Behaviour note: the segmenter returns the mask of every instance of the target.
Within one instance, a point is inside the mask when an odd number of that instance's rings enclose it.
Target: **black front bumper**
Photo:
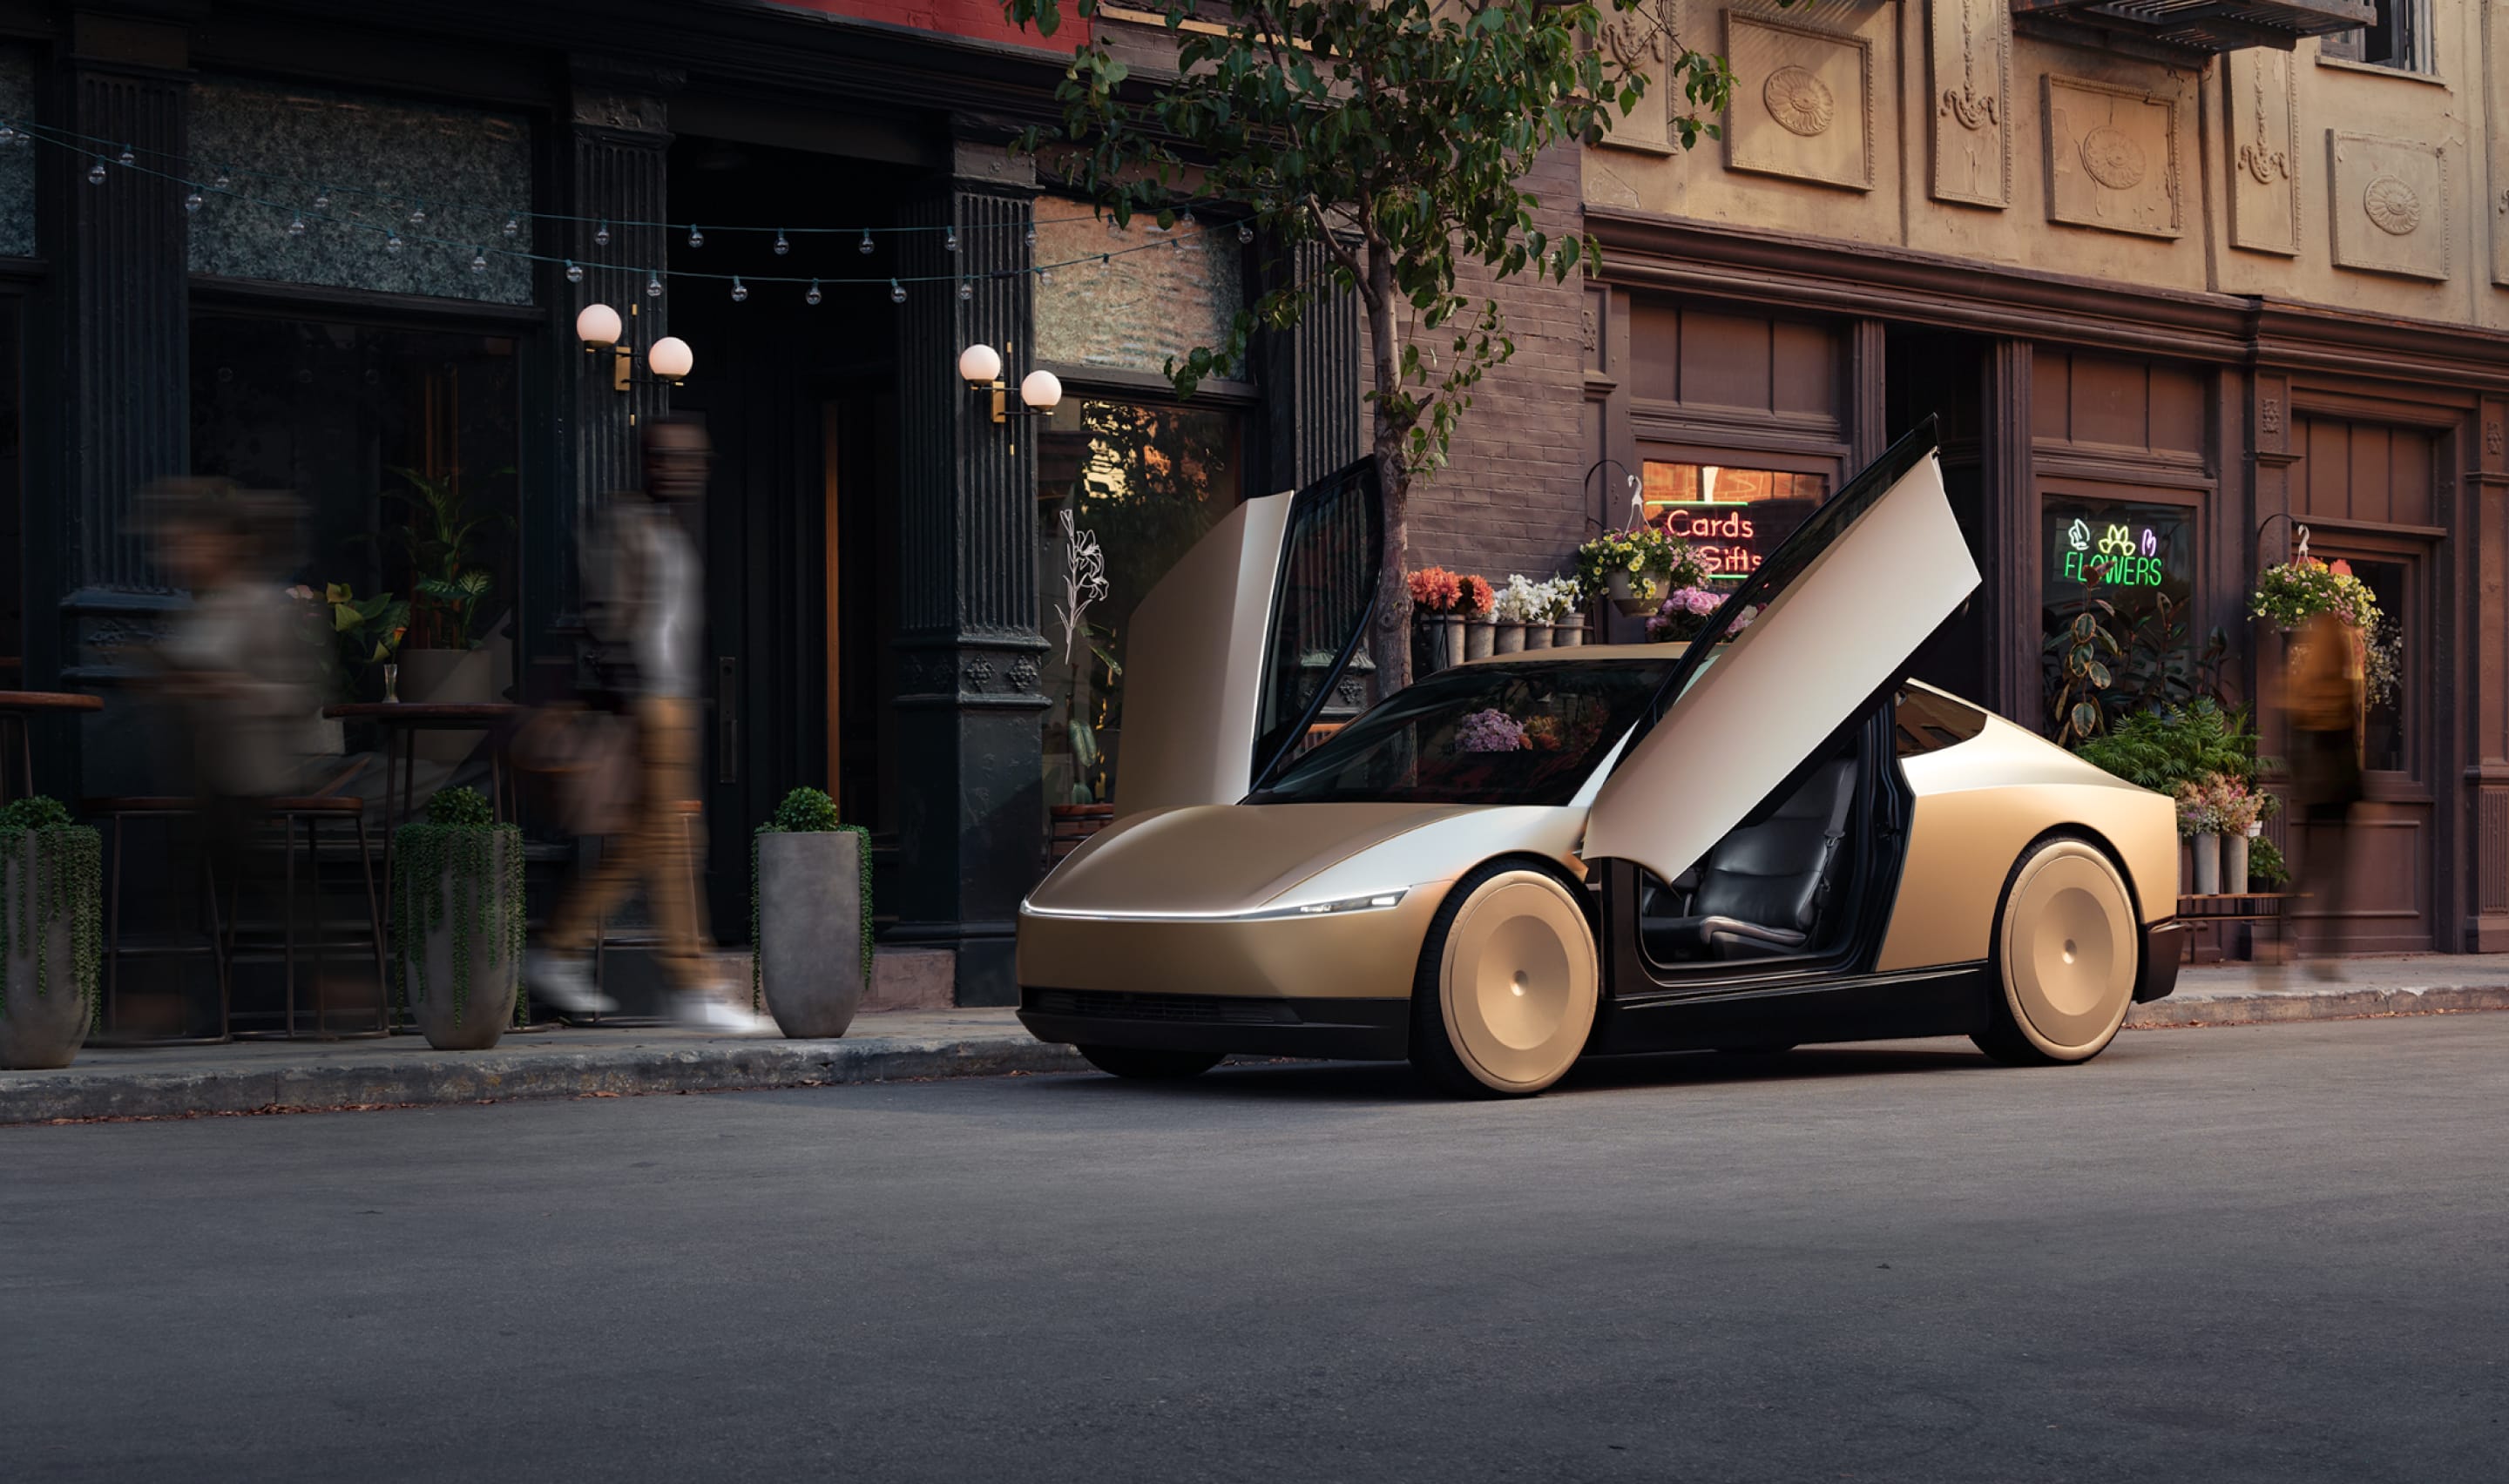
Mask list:
[[[1050,1043],[1335,1059],[1401,1060],[1408,1055],[1409,999],[1267,998],[1136,993],[1023,987],[1019,1019],[1037,1038]]]
[[[2190,923],[2172,919],[2145,926],[2140,967],[2133,996],[2135,1003],[2148,1002],[2168,996],[2174,990]]]

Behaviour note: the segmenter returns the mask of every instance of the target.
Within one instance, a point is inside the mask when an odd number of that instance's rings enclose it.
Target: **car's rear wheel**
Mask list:
[[[1536,1094],[1557,1081],[1582,1053],[1594,1023],[1599,977],[1592,932],[1571,887],[1554,874],[1529,864],[1501,861],[1479,869],[1456,883],[1427,934],[1413,993],[1411,1060],[1430,1082],[1458,1096],[1510,1096]]]
[[[1126,1047],[1081,1045],[1076,1048],[1091,1064],[1107,1073],[1122,1078],[1152,1081],[1180,1080],[1199,1075],[1220,1061],[1223,1054]]]
[[[1991,1057],[2014,1065],[2071,1064],[2088,1060],[2111,1043],[2131,1004],[2143,943],[2130,893],[2111,858],[2084,839],[2061,836],[2041,841],[2021,858],[2008,880],[1991,943],[1990,968],[1995,985],[1988,1029],[1971,1038]]]

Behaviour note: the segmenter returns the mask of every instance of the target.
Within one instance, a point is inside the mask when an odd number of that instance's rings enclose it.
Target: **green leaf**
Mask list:
[[[2070,716],[2071,728],[2077,733],[2086,736],[2097,730],[2101,720],[2099,708],[2089,701],[2079,701],[2073,706]]]

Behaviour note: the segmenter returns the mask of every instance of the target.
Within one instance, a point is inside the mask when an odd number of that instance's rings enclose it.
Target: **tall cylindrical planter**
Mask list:
[[[2221,836],[2213,832],[2194,835],[2191,840],[2194,893],[2198,895],[2218,895],[2222,889],[2222,867]]]
[[[1546,649],[1554,645],[1554,629],[1552,624],[1546,621],[1537,622],[1529,621],[1524,626],[1523,649],[1527,650]]]
[[[1493,652],[1499,654],[1520,652],[1524,647],[1524,625],[1521,621],[1501,619],[1495,622],[1493,628]]]
[[[2223,835],[2223,890],[2232,894],[2245,894],[2248,890],[2250,836],[2243,832]]]
[[[1413,666],[1415,674],[1423,675],[1434,673],[1445,667],[1445,614],[1417,614],[1414,619],[1413,636]]]
[[[1466,656],[1467,637],[1465,620],[1458,614],[1446,614],[1440,618],[1440,642],[1442,646],[1442,667],[1451,667],[1461,664]]]
[[[483,1050],[495,1047],[514,1016],[523,945],[522,840],[516,826],[407,826],[395,836],[393,929],[405,1006],[430,1045],[440,1050]],[[424,844],[418,832],[434,832]]]
[[[1559,620],[1554,626],[1553,641],[1554,647],[1560,648],[1582,647],[1585,642],[1587,616],[1581,612],[1572,614]]]
[[[1494,627],[1492,619],[1486,614],[1466,617],[1463,628],[1465,638],[1464,656],[1467,661],[1487,658],[1493,652]]]
[[[0,931],[6,934],[6,959],[0,965],[0,1069],[46,1069],[69,1066],[89,1033],[94,1006],[93,973],[98,946],[97,834],[89,827],[59,826],[41,831],[17,831],[0,859]],[[81,960],[89,967],[89,983],[81,983]]]
[[[843,1036],[866,995],[869,956],[864,950],[867,928],[862,890],[862,835],[852,830],[762,833],[757,838],[759,881],[758,970],[767,1007],[784,1035],[797,1040]]]

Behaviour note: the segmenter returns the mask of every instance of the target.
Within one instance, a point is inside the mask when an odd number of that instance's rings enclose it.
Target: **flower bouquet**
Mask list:
[[[1488,708],[1468,714],[1458,722],[1453,740],[1453,750],[1459,754],[1508,753],[1522,750],[1527,746],[1526,726],[1497,708]]]
[[[1646,638],[1652,642],[1685,642],[1696,638],[1704,628],[1708,619],[1722,604],[1724,595],[1700,584],[1676,588],[1666,595],[1646,621]]]

